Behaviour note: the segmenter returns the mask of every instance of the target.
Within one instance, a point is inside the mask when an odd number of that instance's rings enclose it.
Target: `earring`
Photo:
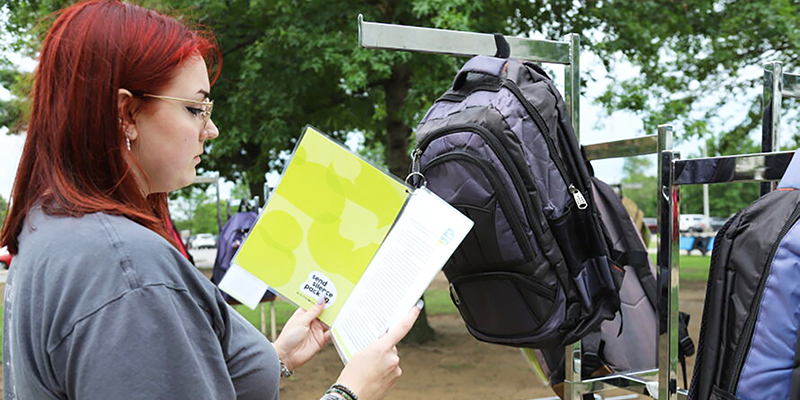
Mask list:
[[[128,151],[131,151],[131,144],[129,134],[130,136],[130,127],[124,124],[122,119],[118,117],[118,122],[120,126],[124,132],[126,145]]]

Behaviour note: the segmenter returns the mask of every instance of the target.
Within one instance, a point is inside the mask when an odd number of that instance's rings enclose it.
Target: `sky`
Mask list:
[[[601,61],[593,54],[584,51],[581,55],[581,72],[584,77],[590,78],[580,104],[580,138],[582,144],[590,144],[636,137],[657,132],[644,132],[642,118],[634,113],[619,111],[609,115],[598,105],[594,104],[594,100],[602,94],[608,82]],[[24,142],[24,136],[9,135],[5,129],[0,129],[0,195],[8,200]],[[622,167],[625,159],[598,160],[592,163],[597,176],[608,183],[618,183],[622,177]],[[746,111],[744,101],[743,104],[731,104],[722,108],[720,121],[715,121],[719,128],[726,128],[739,121],[735,118],[729,118]],[[617,63],[614,73],[620,78],[626,78],[637,73],[636,67],[625,63]],[[686,155],[700,155],[698,140],[681,144],[676,148]],[[13,62],[30,72],[35,66],[35,61],[15,55],[9,55]],[[234,183],[225,181],[221,186],[221,198],[228,198]],[[744,75],[761,74],[761,66],[744,72]],[[10,96],[8,91],[0,86],[0,99],[6,99]],[[358,141],[358,137],[350,139],[347,144],[353,149]],[[275,183],[278,177],[275,173],[268,175],[268,182]],[[552,66],[557,75],[563,75],[561,67]],[[714,102],[714,97],[711,93],[707,102]],[[655,166],[650,174],[655,175]]]

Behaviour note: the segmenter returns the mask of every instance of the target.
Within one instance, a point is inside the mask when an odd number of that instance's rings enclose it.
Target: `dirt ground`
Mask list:
[[[429,315],[429,322],[437,333],[437,340],[424,346],[399,345],[403,375],[386,399],[434,399],[441,400],[475,398],[488,398],[510,400],[521,400],[554,397],[553,392],[542,384],[527,365],[517,349],[487,344],[475,340],[467,332],[459,315]],[[310,400],[319,398],[327,387],[334,382],[343,366],[334,348],[329,345],[313,360],[298,370],[292,378],[281,380],[281,398]],[[696,344],[699,332],[699,322],[702,316],[702,304],[705,291],[705,282],[681,283],[681,309],[691,313],[690,333]],[[631,393],[615,390],[604,394],[607,398]],[[689,377],[692,372],[694,357],[689,359]],[[433,285],[442,285],[441,279],[437,279]],[[0,284],[0,297],[4,289]],[[683,387],[682,377],[679,385]]]
[[[458,315],[429,315],[429,322],[439,336],[434,343],[422,346],[399,346],[403,376],[386,399],[437,399],[442,400],[476,398],[516,400],[544,398],[556,396],[549,388],[543,385],[528,366],[517,349],[483,343],[471,338]],[[323,390],[335,380],[342,366],[335,349],[329,347],[308,364],[297,371],[292,379],[282,381],[281,396],[285,399],[317,399]],[[706,282],[688,282],[681,287],[680,308],[693,316],[690,325],[690,336],[697,342]],[[622,396],[631,392],[616,390],[604,393],[605,397]],[[694,356],[688,360],[688,377],[692,375]],[[679,368],[679,386],[683,387],[683,380]],[[438,278],[433,285],[444,284]]]

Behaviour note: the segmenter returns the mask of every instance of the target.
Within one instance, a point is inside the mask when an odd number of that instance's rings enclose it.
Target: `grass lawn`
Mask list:
[[[458,312],[451,300],[447,290],[428,290],[425,294],[425,310],[429,315],[448,314],[454,314]],[[276,314],[276,321],[278,328],[278,332],[293,313],[295,309],[294,306],[284,301],[279,300],[275,302]],[[238,305],[233,307],[243,316],[257,328],[260,329],[261,324],[260,309],[252,310],[243,305]],[[267,319],[267,325],[269,328],[269,305],[265,305],[265,316]]]
[[[692,255],[680,255],[680,277],[681,281],[706,281],[708,278],[708,272],[710,264],[710,256]],[[651,259],[654,264],[656,263],[656,255],[651,253]]]

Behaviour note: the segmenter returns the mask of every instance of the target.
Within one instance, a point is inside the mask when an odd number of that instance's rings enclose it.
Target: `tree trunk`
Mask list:
[[[387,115],[386,122],[387,135],[386,158],[390,173],[404,179],[408,172],[410,163],[409,152],[409,146],[412,130],[402,119],[402,109],[408,94],[410,86],[410,67],[405,64],[397,64],[392,67],[392,76],[384,85],[386,100]],[[407,343],[424,343],[435,339],[435,332],[428,323],[426,311],[424,308],[413,328],[403,341]]]
[[[266,179],[263,174],[260,174],[255,176],[247,176],[248,187],[250,192],[251,199],[257,196],[259,199],[259,203],[256,207],[263,207],[265,202],[264,195],[264,186]]]

